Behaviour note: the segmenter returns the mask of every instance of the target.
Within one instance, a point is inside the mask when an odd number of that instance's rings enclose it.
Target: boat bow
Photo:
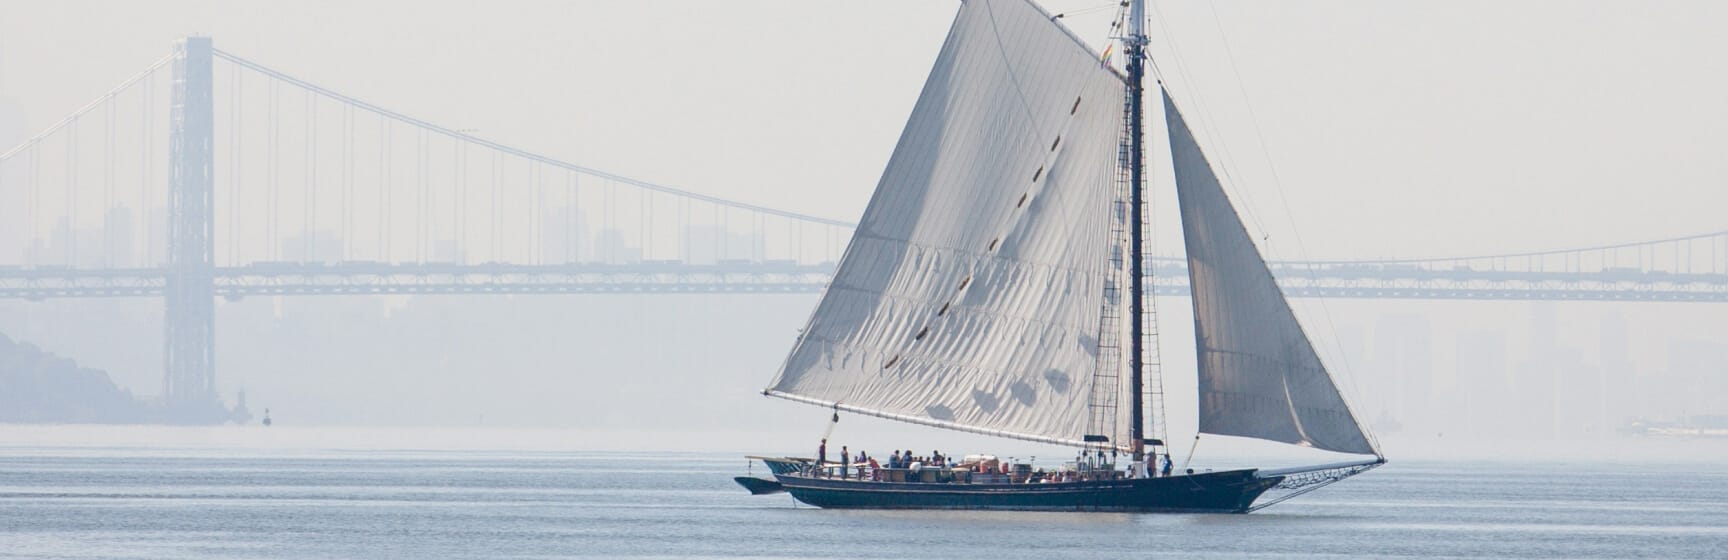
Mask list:
[[[1262,479],[1278,479],[1278,483],[1269,492],[1283,492],[1261,503],[1254,505],[1247,510],[1251,512],[1280,503],[1383,465],[1387,462],[1385,458],[1377,456],[1371,459],[1309,466],[1274,469],[1259,469],[1255,471],[1255,476]]]

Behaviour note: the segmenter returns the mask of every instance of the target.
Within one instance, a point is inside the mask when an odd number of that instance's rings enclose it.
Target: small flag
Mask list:
[[[1109,62],[1113,52],[1114,47],[1114,43],[1110,43],[1102,53],[1101,61],[1107,63]]]

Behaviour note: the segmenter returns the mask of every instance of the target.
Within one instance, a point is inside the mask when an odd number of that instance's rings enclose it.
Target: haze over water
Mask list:
[[[1410,458],[1251,515],[1106,514],[822,511],[796,505],[787,495],[751,496],[729,480],[747,471],[741,451],[574,451],[547,432],[473,431],[466,432],[226,429],[134,429],[101,434],[101,429],[48,428],[69,445],[38,443],[14,428],[0,433],[0,558],[137,558],[764,557],[1075,558],[1119,554],[1158,558],[1722,558],[1728,546],[1728,465],[1698,457],[1722,455],[1718,441],[1687,442],[1707,452],[1688,460],[1671,445],[1641,440],[1613,443],[1618,460]],[[430,449],[440,439],[462,449]],[[362,439],[390,435],[367,448]],[[121,443],[115,435],[152,442]]]

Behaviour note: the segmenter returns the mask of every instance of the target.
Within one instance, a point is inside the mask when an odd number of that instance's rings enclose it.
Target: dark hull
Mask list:
[[[1281,481],[1282,477],[1259,478],[1253,469],[1160,478],[1056,483],[1010,484],[964,484],[902,483],[813,478],[795,474],[781,474],[776,477],[796,500],[822,508],[853,509],[938,509],[973,510],[1245,513],[1258,497]]]
[[[754,495],[762,495],[783,492],[784,488],[779,482],[758,478],[751,476],[734,477],[734,481]]]

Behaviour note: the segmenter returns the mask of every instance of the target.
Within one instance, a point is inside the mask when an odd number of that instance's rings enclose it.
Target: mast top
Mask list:
[[[1131,46],[1143,46],[1146,42],[1146,37],[1144,31],[1145,14],[1144,9],[1144,0],[1129,0],[1128,32],[1125,41]]]

